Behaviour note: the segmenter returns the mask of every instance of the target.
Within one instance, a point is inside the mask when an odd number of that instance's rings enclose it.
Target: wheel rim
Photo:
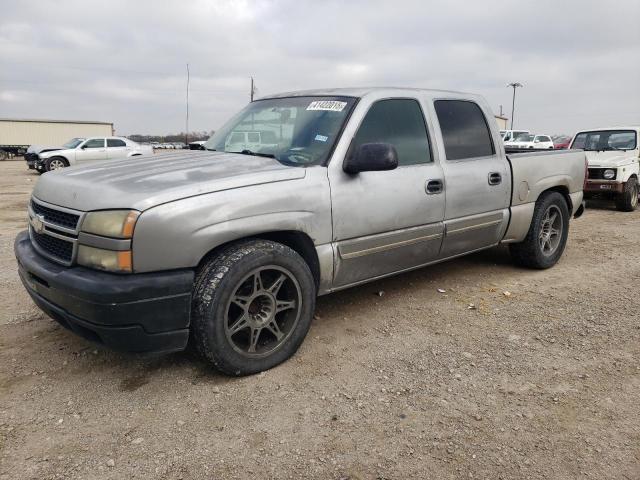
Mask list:
[[[226,307],[224,325],[226,338],[235,351],[245,356],[254,358],[267,356],[278,350],[289,338],[297,326],[301,311],[301,292],[300,285],[291,272],[279,266],[271,265],[254,269],[236,285]]]
[[[50,170],[56,170],[62,168],[64,168],[64,163],[60,160],[55,159],[50,162]]]
[[[551,205],[546,211],[542,219],[539,237],[539,244],[542,254],[548,256],[554,254],[560,245],[563,229],[563,218],[560,210],[556,205]]]

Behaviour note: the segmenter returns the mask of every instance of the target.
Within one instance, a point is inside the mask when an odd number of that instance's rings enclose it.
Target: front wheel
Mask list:
[[[541,195],[537,201],[529,230],[523,242],[510,245],[510,252],[516,264],[530,268],[543,269],[549,268],[556,264],[565,249],[568,235],[569,223],[569,212],[566,200],[559,192],[546,192]]]
[[[616,196],[616,206],[618,210],[628,212],[632,212],[637,208],[638,204],[638,197],[639,193],[638,188],[638,182],[636,178],[632,176],[625,184],[624,191]]]
[[[68,162],[64,158],[60,157],[53,157],[46,159],[44,164],[45,166],[45,171],[49,172],[50,171],[61,169],[69,166]]]
[[[247,375],[270,369],[291,357],[302,343],[310,326],[315,306],[316,290],[313,277],[307,264],[297,253],[285,245],[265,240],[254,240],[239,243],[226,248],[202,266],[196,278],[192,306],[191,341],[201,355],[223,372],[230,375]]]

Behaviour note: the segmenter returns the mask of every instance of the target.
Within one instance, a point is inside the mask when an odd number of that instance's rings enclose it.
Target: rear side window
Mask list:
[[[457,100],[440,100],[433,102],[441,129],[447,160],[459,160],[494,155],[495,151],[487,122],[479,106],[473,102]]]
[[[354,139],[354,149],[365,143],[388,143],[394,146],[398,155],[398,162],[399,166],[426,163],[433,161],[430,154],[429,143],[425,121],[419,103],[413,99],[390,99],[378,101],[372,105],[364,118]]]
[[[126,147],[126,143],[123,140],[119,139],[107,139],[107,147]]]

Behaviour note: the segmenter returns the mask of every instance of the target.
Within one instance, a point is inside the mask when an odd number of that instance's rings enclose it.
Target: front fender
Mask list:
[[[223,244],[243,238],[281,231],[294,231],[306,234],[317,247],[331,242],[331,223],[330,196],[326,172],[322,176],[322,169],[317,169],[318,174],[309,174],[304,179],[239,188],[196,196],[157,206],[143,212],[135,227],[133,242],[133,259],[135,272],[144,272],[182,268],[193,268],[213,249]]]

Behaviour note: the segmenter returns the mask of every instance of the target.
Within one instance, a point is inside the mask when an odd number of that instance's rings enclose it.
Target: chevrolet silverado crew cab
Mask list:
[[[188,342],[221,371],[237,376],[269,369],[293,355],[303,341],[312,320],[317,296],[506,243],[518,265],[545,269],[557,263],[566,245],[570,218],[581,214],[586,162],[584,151],[534,152],[507,157],[490,109],[480,96],[452,92],[411,89],[370,88],[311,91],[276,95],[252,102],[207,141],[206,151],[108,162],[45,173],[36,184],[28,209],[29,229],[18,236],[15,246],[21,280],[36,304],[56,321],[83,337],[110,347],[137,352],[168,352],[186,349]],[[249,132],[262,132],[249,142]],[[245,140],[233,142],[239,131]]]
[[[633,211],[638,207],[639,187],[638,182],[640,167],[640,151],[638,140],[640,133],[640,127],[618,127],[597,129],[579,132],[573,138],[570,148],[584,150],[588,161],[588,177],[585,188],[585,197],[603,196],[615,201],[617,209],[623,211]]]

